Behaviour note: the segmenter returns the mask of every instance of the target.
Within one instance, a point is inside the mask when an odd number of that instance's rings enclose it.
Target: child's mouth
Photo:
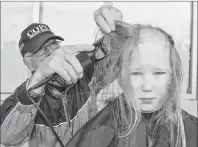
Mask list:
[[[140,99],[143,103],[148,104],[152,103],[152,101],[156,98],[154,97],[150,97],[148,98],[140,98]]]

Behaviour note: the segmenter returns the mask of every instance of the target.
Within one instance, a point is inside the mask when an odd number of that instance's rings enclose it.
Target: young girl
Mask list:
[[[110,48],[111,53],[102,65],[102,75],[101,80],[92,84],[92,90],[96,87],[102,87],[106,86],[106,91],[110,91],[110,86],[108,87],[115,79],[124,93],[118,94],[114,89],[114,93],[111,93],[111,98],[108,98],[106,106],[102,110],[83,126],[67,145],[67,147],[151,147],[197,147],[197,119],[184,111],[181,107],[182,68],[181,61],[173,40],[171,36],[161,29],[153,27],[149,25],[130,25],[123,22],[116,22],[116,31],[105,36],[103,41],[106,47]],[[104,98],[108,97],[104,89],[102,96]],[[100,67],[96,66],[96,70]]]

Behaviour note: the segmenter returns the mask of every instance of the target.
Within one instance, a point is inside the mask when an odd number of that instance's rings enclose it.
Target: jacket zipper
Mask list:
[[[69,85],[66,89],[64,93],[64,95],[61,100],[62,100],[63,107],[64,109],[64,113],[66,120],[67,123],[68,121],[69,127],[71,130],[71,136],[73,136],[73,126],[71,125],[70,116],[69,112],[67,110],[68,106],[67,95],[68,90],[72,87],[74,87],[72,86],[76,83]]]

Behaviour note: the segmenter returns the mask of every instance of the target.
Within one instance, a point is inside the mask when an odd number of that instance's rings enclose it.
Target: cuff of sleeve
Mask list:
[[[21,104],[26,105],[31,105],[32,103],[28,96],[27,91],[27,84],[29,80],[28,80],[18,92],[18,98]],[[32,93],[30,95],[32,99],[37,103],[39,102],[42,97],[43,97],[44,93],[41,95],[30,92]]]

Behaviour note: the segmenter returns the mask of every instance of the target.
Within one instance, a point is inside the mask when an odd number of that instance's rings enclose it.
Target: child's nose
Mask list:
[[[152,75],[147,74],[143,76],[142,90],[145,92],[151,92],[153,89],[153,80]]]

